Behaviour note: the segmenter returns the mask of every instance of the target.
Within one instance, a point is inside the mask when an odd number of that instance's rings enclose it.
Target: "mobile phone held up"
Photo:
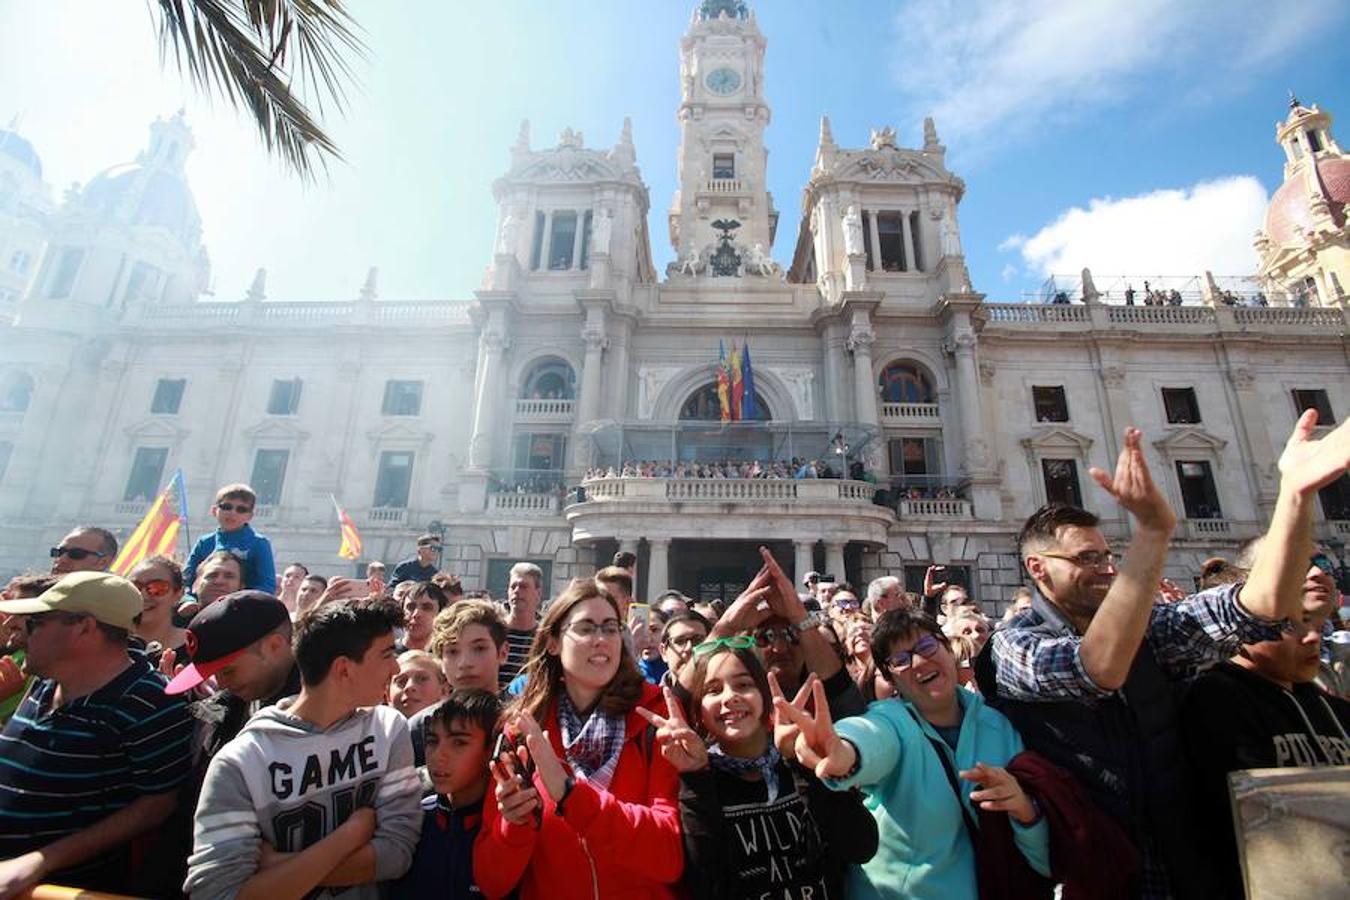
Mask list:
[[[513,769],[523,777],[527,782],[531,780],[535,769],[534,762],[523,740],[513,737],[503,728],[498,737],[493,752],[493,759],[500,759],[504,753],[509,754]],[[525,748],[525,758],[522,764],[519,751]]]

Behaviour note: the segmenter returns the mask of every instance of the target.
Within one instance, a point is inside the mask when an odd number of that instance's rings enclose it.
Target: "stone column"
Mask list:
[[[576,210],[576,229],[574,233],[574,238],[571,269],[579,271],[581,267],[581,250],[584,234],[584,210]]]
[[[846,365],[843,343],[827,329],[821,338],[825,346],[825,371],[826,397],[820,418],[827,421],[847,419],[847,409],[849,405],[845,388],[847,378]]]
[[[917,255],[917,243],[914,233],[913,225],[909,214],[904,214],[902,219],[905,248],[907,259],[907,271],[914,272],[921,272]]]
[[[658,595],[669,588],[669,551],[671,542],[669,538],[652,538],[648,537],[649,553],[646,580],[646,602],[652,603]]]
[[[879,229],[877,221],[878,214],[876,210],[869,211],[869,233],[866,238],[870,241],[869,247],[871,247],[873,264],[873,271],[882,271],[879,238]]]
[[[845,569],[844,550],[844,542],[825,541],[826,557],[826,574],[832,575],[840,582],[847,580]]]
[[[799,590],[803,590],[803,578],[806,572],[811,571],[815,565],[813,564],[815,540],[800,540],[794,542],[794,568],[793,579]]]
[[[1257,379],[1250,369],[1244,366],[1229,368],[1228,379],[1238,412],[1237,430],[1245,445],[1246,462],[1258,517],[1264,522],[1272,515],[1279,490],[1276,462],[1278,458],[1278,443],[1272,441],[1268,426],[1269,414],[1261,399],[1257,386]]]
[[[856,419],[859,423],[874,425],[878,423],[877,392],[873,375],[870,348],[875,341],[875,332],[865,319],[856,318],[848,339],[848,347],[854,356],[854,378]]]
[[[549,257],[551,249],[553,212],[554,211],[550,210],[545,213],[545,217],[543,227],[544,229],[540,245],[541,249],[539,270],[543,271],[549,271]]]
[[[983,421],[979,393],[979,382],[975,356],[976,336],[971,330],[960,330],[947,343],[946,349],[955,356],[957,391],[957,405],[960,415],[964,448],[962,468],[964,474],[971,476],[984,472],[990,465],[988,446],[983,434]]]
[[[480,339],[480,354],[483,360],[482,375],[476,400],[472,436],[470,445],[469,464],[470,468],[485,469],[492,463],[492,441],[497,419],[497,412],[501,402],[501,389],[503,377],[503,356],[509,344],[504,334],[490,323],[486,327]]]
[[[576,424],[580,426],[599,418],[601,402],[603,353],[608,345],[608,340],[602,323],[589,318],[582,329],[581,336],[586,348],[578,399]]]

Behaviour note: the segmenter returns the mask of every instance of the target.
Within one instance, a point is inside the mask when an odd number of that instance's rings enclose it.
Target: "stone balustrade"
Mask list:
[[[1093,330],[1152,330],[1162,326],[1167,327],[1167,333],[1177,330],[1188,333],[1247,332],[1256,329],[1269,329],[1278,334],[1292,329],[1345,334],[1349,312],[1336,307],[1252,307],[1069,305],[997,304],[987,303],[980,309],[988,329],[1041,330],[1051,324],[1061,331],[1070,325],[1072,331]]]
[[[912,519],[974,519],[973,504],[968,500],[957,498],[932,499],[901,499],[898,504],[898,515],[901,520]]]
[[[132,501],[124,501],[118,502],[113,505],[113,515],[120,518],[143,518],[149,508],[151,501],[145,500],[136,500]]]
[[[274,504],[259,504],[254,507],[253,516],[253,521],[269,521],[275,519],[277,515],[278,507]]]
[[[408,509],[399,507],[372,507],[367,511],[366,520],[369,524],[376,526],[400,526],[405,525],[408,519]]]
[[[817,503],[826,502],[871,503],[877,489],[876,485],[866,482],[832,479],[674,479],[652,478],[606,478],[588,481],[583,484],[587,503],[618,500],[652,502],[693,503]]]
[[[501,492],[488,494],[488,512],[517,515],[551,516],[558,512],[558,499],[555,494],[545,493],[530,493]]]
[[[742,181],[738,179],[711,179],[706,182],[705,190],[710,193],[739,193],[744,190]]]
[[[270,327],[287,327],[329,324],[468,324],[469,302],[431,300],[427,301],[331,302],[296,302],[268,301],[259,303],[206,301],[180,304],[148,305],[140,307],[139,316],[156,326],[173,327],[193,327],[208,323],[260,324]]]
[[[1233,523],[1226,519],[1188,519],[1187,524],[1187,529],[1192,539],[1201,540],[1209,538],[1230,538],[1234,532]]]
[[[575,413],[575,399],[546,399],[520,398],[515,401],[516,405],[515,411],[517,422],[571,422]]]
[[[883,424],[890,425],[916,424],[927,425],[940,425],[940,409],[937,403],[902,403],[884,402],[881,404]]]

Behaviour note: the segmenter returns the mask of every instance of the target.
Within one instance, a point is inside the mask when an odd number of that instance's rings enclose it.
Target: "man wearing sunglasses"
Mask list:
[[[1280,458],[1280,489],[1268,534],[1245,583],[1224,585],[1171,603],[1153,603],[1177,518],[1148,472],[1139,429],[1127,428],[1114,477],[1094,467],[1091,477],[1131,515],[1132,539],[1119,566],[1092,512],[1055,503],[1033,513],[1019,535],[1019,554],[1039,593],[1029,610],[993,636],[975,666],[981,693],[1016,725],[1028,746],[1075,774],[1096,802],[1134,837],[1142,858],[1141,898],[1215,897],[1211,862],[1194,848],[1198,814],[1191,800],[1194,783],[1184,751],[1173,686],[1235,654],[1240,645],[1280,638],[1280,624],[1301,615],[1301,589],[1311,548],[1311,513],[1317,491],[1350,468],[1350,426],[1342,425],[1320,440],[1312,438],[1317,414],[1309,410],[1300,419]]]
[[[110,892],[141,893],[132,872],[131,841],[158,828],[175,809],[178,789],[190,774],[192,721],[183,699],[165,696],[163,680],[141,654],[128,652],[129,633],[142,608],[142,597],[132,582],[106,572],[77,572],[65,576],[37,598],[0,601],[0,613],[22,617],[27,633],[25,670],[37,677],[0,739],[5,764],[0,766],[0,892],[9,897],[42,880]]]
[[[57,546],[51,549],[51,574],[62,575],[77,571],[108,571],[117,554],[118,543],[115,537],[105,529],[92,526],[80,526],[65,536]]]

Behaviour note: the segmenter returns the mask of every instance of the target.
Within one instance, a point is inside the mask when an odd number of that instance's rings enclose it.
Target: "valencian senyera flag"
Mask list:
[[[731,381],[724,343],[719,338],[719,360],[717,368],[717,393],[719,404],[721,421],[726,422],[732,419]]]
[[[345,511],[338,503],[334,495],[330,495],[339,520],[341,535],[341,543],[337,552],[339,557],[350,560],[356,560],[360,558],[362,550],[362,544],[361,537],[355,525]]]
[[[157,498],[125,544],[110,568],[116,574],[125,576],[143,559],[157,555],[173,555],[180,529],[186,524],[188,517],[185,485],[182,470],[178,469],[166,487]]]

